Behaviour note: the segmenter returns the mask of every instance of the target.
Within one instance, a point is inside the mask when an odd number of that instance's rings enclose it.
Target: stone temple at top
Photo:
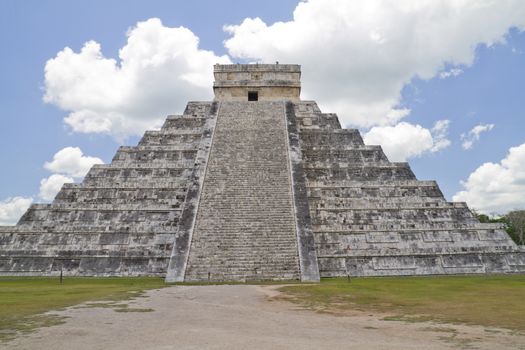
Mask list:
[[[161,130],[147,131],[137,145],[120,147],[110,164],[93,166],[81,184],[65,184],[51,204],[33,204],[15,226],[0,227],[0,275],[55,275],[61,273],[82,276],[163,276],[168,281],[232,281],[287,280],[318,281],[320,277],[410,275],[525,272],[525,251],[519,249],[499,225],[480,223],[465,204],[446,202],[436,182],[418,180],[407,163],[390,162],[378,145],[364,145],[358,130],[342,128],[335,114],[321,112],[315,102],[300,100],[300,66],[280,64],[215,65],[214,101],[189,102],[183,114],[168,116]]]

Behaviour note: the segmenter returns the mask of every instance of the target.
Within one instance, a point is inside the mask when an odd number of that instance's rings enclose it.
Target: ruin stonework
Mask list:
[[[0,275],[57,275],[62,271],[67,275],[90,276],[163,276],[168,281],[242,281],[299,279],[303,281],[318,281],[320,277],[525,272],[525,250],[518,248],[499,224],[480,224],[465,203],[452,203],[445,200],[435,181],[418,181],[407,163],[390,163],[380,146],[365,145],[357,129],[342,129],[336,114],[322,113],[315,102],[300,100],[300,65],[243,65],[215,65],[214,102],[189,102],[183,115],[169,116],[160,130],[146,132],[136,147],[120,147],[110,164],[93,166],[81,184],[65,184],[52,203],[32,205],[15,226],[0,227]]]

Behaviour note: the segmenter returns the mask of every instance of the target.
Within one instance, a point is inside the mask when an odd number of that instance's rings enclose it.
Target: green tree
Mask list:
[[[525,210],[513,210],[504,216],[507,223],[509,227],[511,232],[507,231],[511,236],[517,244],[523,245],[525,244],[524,240],[525,224]]]
[[[476,210],[472,210],[473,213],[481,223],[499,223],[503,224],[503,227],[507,233],[516,244],[521,245],[525,245],[525,239],[524,235],[525,231],[525,210],[515,210],[508,213],[504,215],[498,216],[494,214],[490,216],[482,213],[477,212]]]

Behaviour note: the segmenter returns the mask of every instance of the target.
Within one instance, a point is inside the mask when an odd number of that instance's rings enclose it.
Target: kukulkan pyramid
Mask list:
[[[81,184],[65,184],[51,204],[33,204],[15,226],[0,227],[0,275],[57,275],[62,269],[65,275],[92,276],[165,276],[167,281],[222,281],[287,280],[318,281],[320,277],[525,272],[525,251],[518,248],[499,225],[480,223],[465,204],[447,202],[435,181],[418,181],[407,163],[390,163],[380,146],[365,145],[357,129],[342,129],[336,114],[322,113],[315,102],[300,100],[300,66],[279,64],[237,65],[215,65],[214,102],[189,102],[183,115],[168,116],[161,130],[146,132],[137,146],[119,148],[110,165],[94,165]]]

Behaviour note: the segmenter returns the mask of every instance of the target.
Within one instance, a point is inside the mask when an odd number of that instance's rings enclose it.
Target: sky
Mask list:
[[[238,62],[291,63],[302,65],[302,99],[315,99],[324,112],[337,113],[345,127],[359,128],[367,144],[381,144],[391,161],[408,161],[420,180],[437,180],[447,200],[466,201],[471,208],[491,215],[525,207],[525,114],[522,105],[525,100],[525,2],[518,0],[410,0],[401,1],[363,0],[269,0],[257,2],[234,0],[208,1],[112,0],[81,2],[61,0],[1,0],[0,5],[0,163],[0,225],[14,224],[31,203],[50,202],[64,182],[79,182],[93,164],[109,163],[119,145],[135,145],[145,130],[159,127],[167,114],[180,114],[189,100],[212,100],[213,64]]]

